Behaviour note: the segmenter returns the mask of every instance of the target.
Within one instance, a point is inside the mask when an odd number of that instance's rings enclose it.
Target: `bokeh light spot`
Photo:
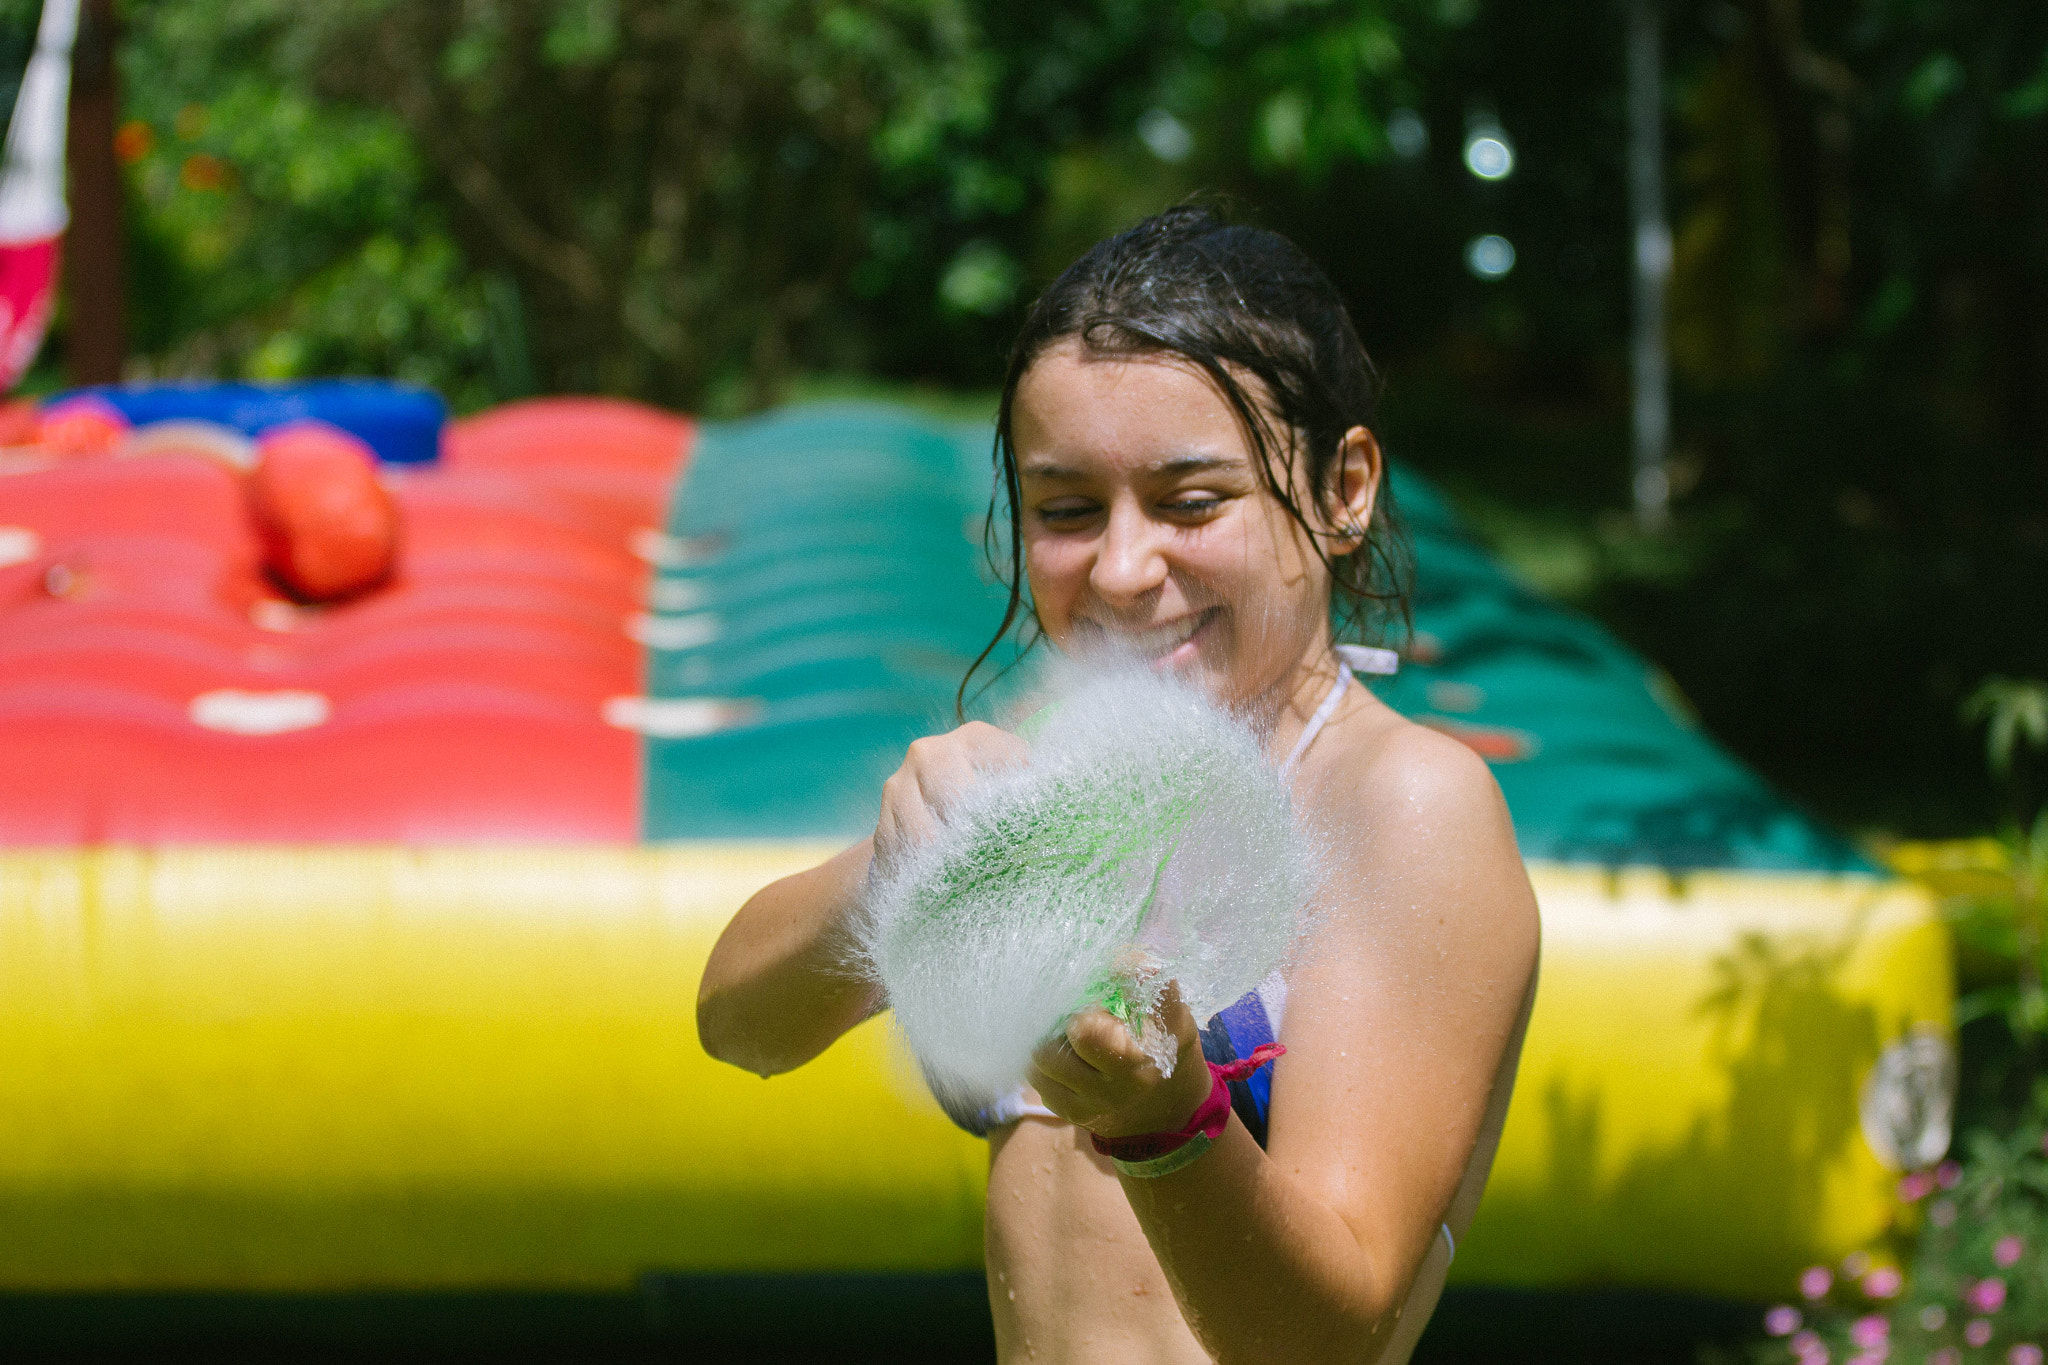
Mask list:
[[[1515,248],[1509,240],[1497,234],[1486,234],[1472,239],[1467,245],[1465,256],[1467,268],[1474,276],[1487,281],[1499,280],[1511,272],[1516,260]]]
[[[1469,137],[1464,147],[1464,160],[1469,171],[1478,178],[1491,181],[1506,178],[1514,170],[1515,158],[1512,146],[1504,134],[1497,131],[1477,132]]]

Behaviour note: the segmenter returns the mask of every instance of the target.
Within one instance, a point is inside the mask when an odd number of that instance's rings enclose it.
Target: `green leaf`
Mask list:
[[[1999,986],[1970,993],[1957,999],[1955,1016],[1958,1026],[1983,1018],[1998,1015],[2010,1015],[2017,1005],[2018,991],[2017,986]]]
[[[960,312],[987,315],[1001,312],[1013,300],[1022,281],[1022,273],[1017,265],[1000,247],[986,240],[975,240],[964,246],[949,265],[939,284],[940,295],[947,306]]]
[[[543,45],[543,53],[548,61],[559,66],[590,66],[614,56],[618,51],[620,36],[619,0],[573,0],[561,7],[547,33]]]
[[[1994,774],[2002,777],[2010,772],[2015,755],[2022,744],[2037,751],[2048,747],[2048,684],[2037,680],[2015,680],[1996,675],[1982,684],[1963,704],[1962,713],[1964,720],[1986,724],[1987,760]]]
[[[1901,98],[1908,111],[1922,117],[1929,115],[1952,93],[1962,85],[1965,73],[1962,63],[1952,54],[1944,51],[1934,53],[1925,59],[1906,82]]]

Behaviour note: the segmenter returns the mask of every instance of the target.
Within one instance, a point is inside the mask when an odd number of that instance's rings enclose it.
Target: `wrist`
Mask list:
[[[1206,1095],[1199,1101],[1183,1125],[1175,1130],[1109,1138],[1091,1133],[1092,1143],[1098,1153],[1110,1157],[1119,1174],[1139,1178],[1156,1178],[1176,1171],[1198,1159],[1222,1133],[1232,1112],[1228,1081],[1241,1079],[1286,1051],[1280,1044],[1268,1044],[1258,1049],[1251,1057],[1222,1066],[1204,1061],[1202,1071],[1210,1083]]]
[[[1171,1084],[1175,1092],[1174,1101],[1163,1117],[1168,1121],[1157,1124],[1156,1131],[1168,1133],[1192,1131],[1198,1115],[1211,1103],[1216,1085],[1215,1073],[1197,1045],[1184,1051],[1180,1057]]]

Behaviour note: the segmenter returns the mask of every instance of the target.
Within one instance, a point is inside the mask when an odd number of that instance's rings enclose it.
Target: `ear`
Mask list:
[[[1353,553],[1365,544],[1384,471],[1384,457],[1376,436],[1365,426],[1353,426],[1343,437],[1334,472],[1332,512],[1341,554]]]

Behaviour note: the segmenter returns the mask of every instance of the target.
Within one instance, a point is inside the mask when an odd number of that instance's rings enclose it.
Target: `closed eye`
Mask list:
[[[1051,526],[1069,526],[1076,525],[1096,515],[1100,509],[1092,502],[1046,504],[1037,509],[1037,516],[1044,523]]]
[[[1061,529],[1077,527],[1102,514],[1101,504],[1091,499],[1046,502],[1034,509],[1034,514],[1040,523],[1050,528]],[[1155,504],[1157,515],[1180,521],[1203,522],[1219,512],[1231,498],[1204,493],[1175,497]]]

